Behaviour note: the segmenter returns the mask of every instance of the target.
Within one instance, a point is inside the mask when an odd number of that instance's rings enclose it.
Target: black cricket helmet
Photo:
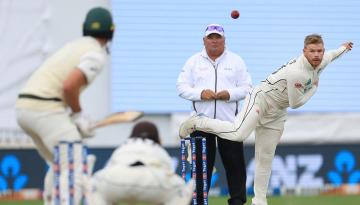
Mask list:
[[[109,39],[110,40],[112,39],[115,28],[111,14],[107,9],[100,7],[96,7],[94,8],[93,8],[87,13],[85,21],[83,25],[83,35],[86,36],[90,36]]]
[[[149,139],[158,144],[162,144],[161,143],[157,127],[156,126],[154,123],[147,121],[143,121],[138,123],[137,123],[133,128],[130,138],[134,138]]]

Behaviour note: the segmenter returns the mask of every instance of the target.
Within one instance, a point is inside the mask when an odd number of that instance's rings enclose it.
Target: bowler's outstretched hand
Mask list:
[[[345,46],[347,50],[350,50],[348,51],[352,50],[353,42],[349,42],[351,41],[347,42],[346,42],[341,45],[344,46]]]

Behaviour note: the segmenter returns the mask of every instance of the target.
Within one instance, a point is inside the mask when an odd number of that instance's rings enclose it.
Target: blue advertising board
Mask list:
[[[277,149],[275,157],[273,161],[272,174],[269,185],[269,190],[276,190],[280,188],[312,187],[317,188],[323,187],[327,184],[331,184],[337,186],[344,184],[356,184],[360,183],[360,144],[346,144],[308,145],[298,145],[279,145]],[[35,149],[4,149],[0,151],[0,192],[10,189],[17,191],[26,188],[35,188],[42,189],[43,179],[47,170],[47,166]],[[219,155],[217,155],[211,186],[210,194],[217,195],[227,195],[227,190],[226,179]],[[255,164],[254,159],[254,146],[250,145],[245,145],[245,155],[247,167],[247,186],[249,194],[251,194],[253,184]],[[93,148],[88,151],[98,157],[95,166],[95,171],[104,166],[114,149],[112,148]],[[178,173],[180,174],[180,152],[179,148],[167,148],[167,150],[173,158]]]

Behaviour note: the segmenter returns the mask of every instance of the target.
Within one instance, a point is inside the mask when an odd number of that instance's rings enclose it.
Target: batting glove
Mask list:
[[[78,129],[83,139],[84,138],[90,138],[96,135],[92,127],[94,123],[95,122],[88,117],[87,117],[81,114],[81,112],[77,112],[79,113],[75,113],[71,114],[71,117]]]

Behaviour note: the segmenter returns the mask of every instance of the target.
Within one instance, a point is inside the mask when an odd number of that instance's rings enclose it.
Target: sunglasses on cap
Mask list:
[[[210,25],[212,26],[208,26],[205,31],[214,31],[215,30],[219,32],[224,32],[224,30],[222,26],[214,25]]]

